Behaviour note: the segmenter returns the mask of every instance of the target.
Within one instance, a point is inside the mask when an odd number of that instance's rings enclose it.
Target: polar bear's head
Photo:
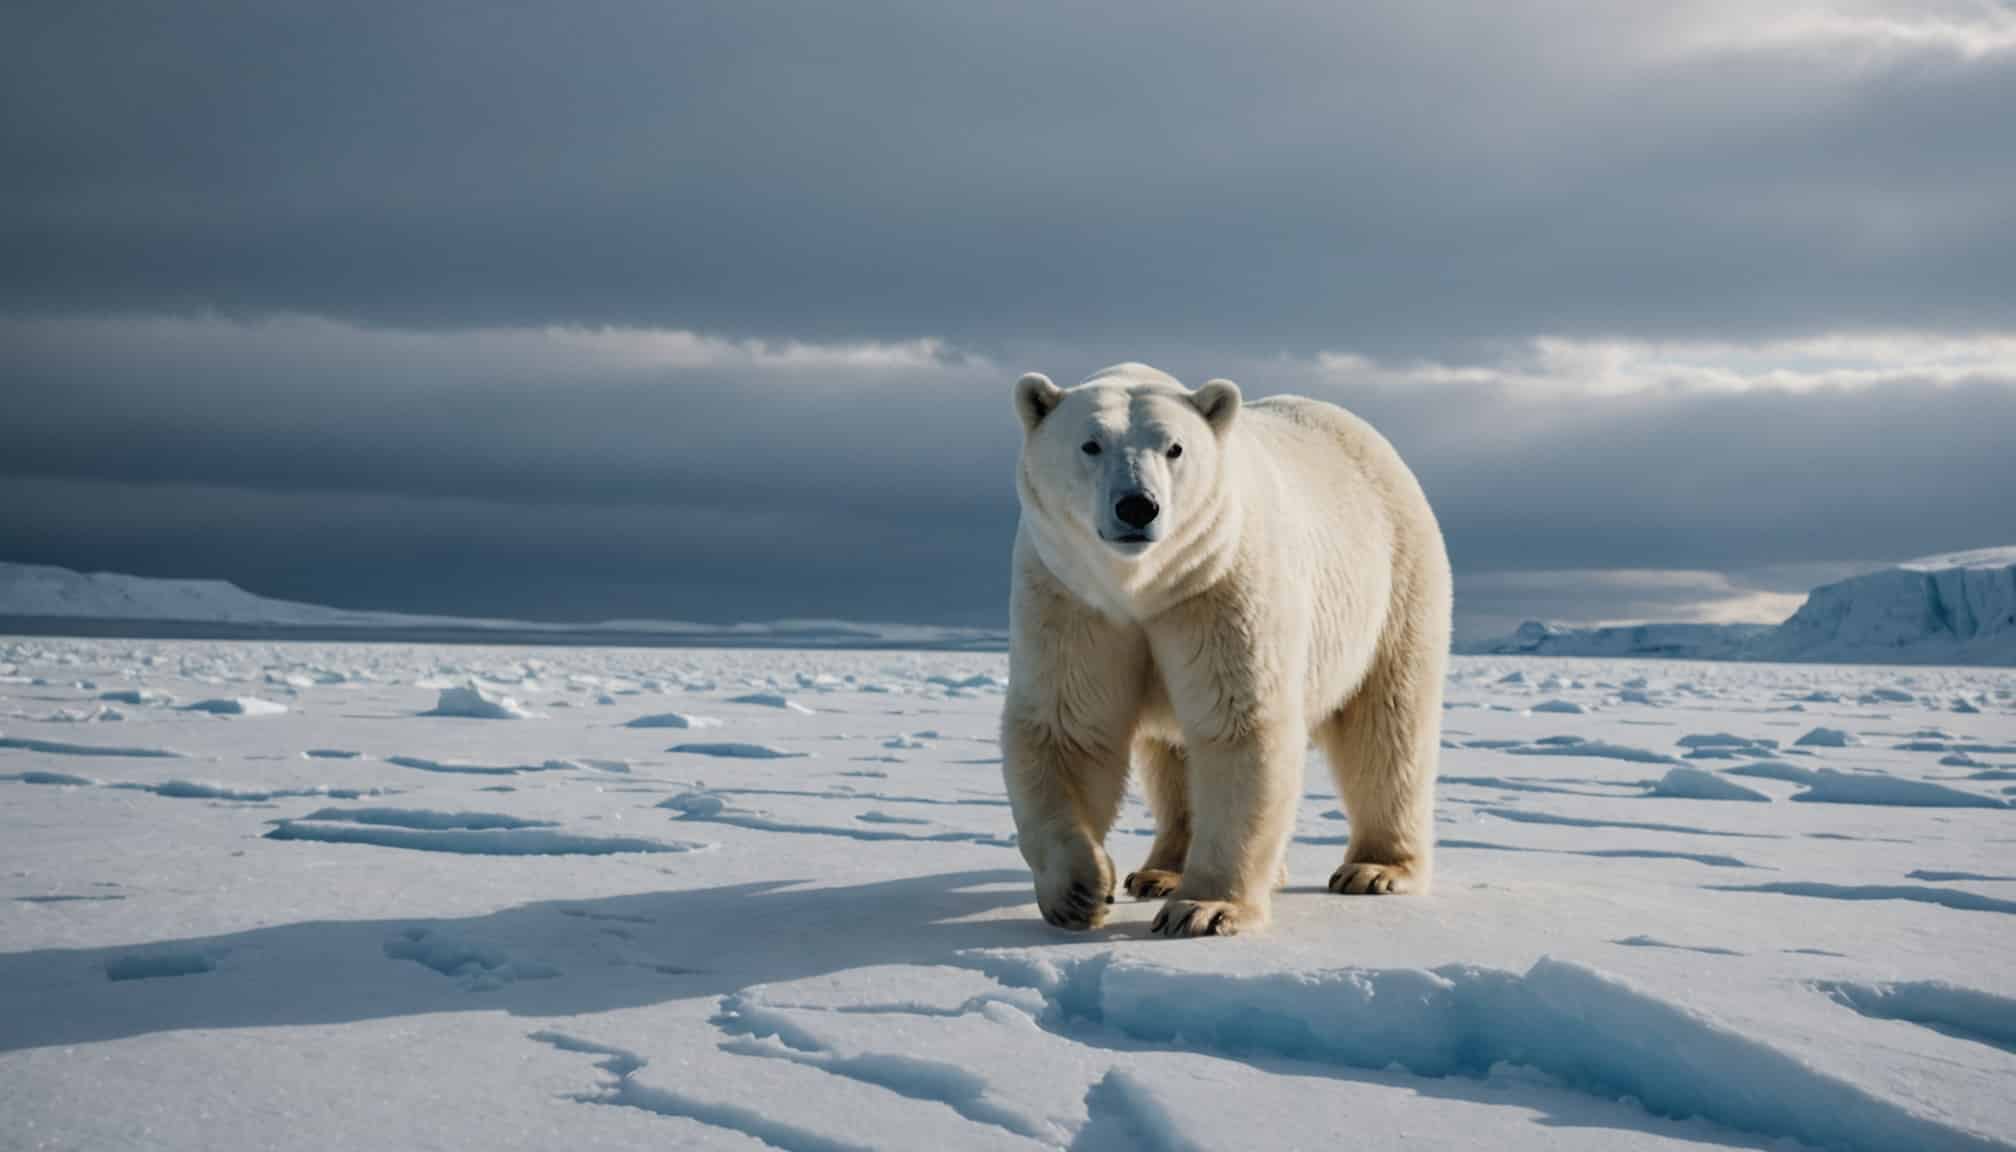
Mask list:
[[[1077,387],[1062,390],[1041,374],[1027,374],[1015,383],[1015,404],[1025,430],[1020,486],[1024,509],[1077,544],[1094,544],[1114,558],[1131,559],[1149,553],[1159,542],[1182,534],[1186,521],[1216,506],[1223,444],[1240,407],[1240,390],[1230,381],[1214,380],[1191,392],[1161,372],[1140,364],[1121,364],[1104,370]]]

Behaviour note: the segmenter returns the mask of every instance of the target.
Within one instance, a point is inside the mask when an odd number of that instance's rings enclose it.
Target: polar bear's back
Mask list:
[[[1245,430],[1294,490],[1310,497],[1313,506],[1336,509],[1338,519],[1351,524],[1362,534],[1367,524],[1362,503],[1368,495],[1378,507],[1379,519],[1388,520],[1396,530],[1434,528],[1433,516],[1420,485],[1389,441],[1366,421],[1338,405],[1299,396],[1279,394],[1247,404],[1242,414]]]
[[[1397,453],[1379,432],[1366,421],[1338,405],[1298,395],[1285,394],[1266,397],[1246,404],[1244,414],[1261,416],[1249,430],[1263,439],[1273,441],[1301,436],[1326,438],[1351,457],[1360,457],[1373,446],[1397,458]]]
[[[1384,628],[1386,618],[1407,621],[1415,634],[1401,642],[1446,648],[1452,583],[1442,534],[1420,484],[1390,442],[1365,420],[1336,405],[1299,396],[1274,396],[1244,406],[1239,425],[1280,486],[1280,508],[1274,512],[1276,529],[1297,538],[1316,601],[1316,676],[1328,682],[1327,671],[1357,666],[1371,644],[1396,640]],[[1348,607],[1349,603],[1382,602],[1385,610],[1369,614]]]

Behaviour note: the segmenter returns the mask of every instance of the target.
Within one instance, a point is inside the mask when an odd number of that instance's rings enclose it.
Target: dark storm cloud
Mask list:
[[[820,499],[776,504],[753,516],[745,510],[643,504],[513,503],[372,491],[264,490],[167,483],[128,484],[34,476],[2,479],[14,508],[0,524],[0,556],[32,558],[81,569],[225,578],[268,596],[318,603],[424,613],[570,621],[649,618],[725,622],[803,618],[1000,624],[1006,594],[1007,546],[999,510],[966,519],[901,522],[914,502],[860,510]]]
[[[977,347],[1008,339],[1302,349],[1432,350],[1547,333],[1780,331],[1870,324],[1943,327],[2006,324],[2016,292],[2016,150],[1996,146],[2016,97],[2007,13],[1963,5],[1921,7],[1899,35],[1880,19],[1779,27],[1753,11],[1666,5],[785,5],[723,4],[10,4],[0,16],[0,300],[17,309],[296,311],[407,325],[622,322],[804,338],[944,336]]]
[[[2016,154],[2001,144],[2016,97],[2016,12],[1986,3],[1686,4],[1021,5],[26,3],[0,11],[0,558],[238,580],[260,592],[355,606],[554,617],[814,615],[994,623],[1004,601],[1016,439],[1005,383],[1027,367],[1067,380],[1123,358],[1341,401],[1375,420],[1413,461],[1441,512],[1470,615],[1606,619],[1716,598],[1692,576],[1530,577],[1519,573],[1848,564],[2006,541],[2016,398]]]
[[[0,373],[33,386],[17,392],[0,435],[11,514],[0,521],[0,556],[173,575],[226,575],[266,593],[361,607],[572,618],[649,615],[720,620],[802,615],[992,623],[1001,615],[1015,511],[1011,478],[1019,431],[1008,407],[1009,368],[924,346],[781,349],[639,332],[469,332],[423,335],[309,322],[28,320],[1,324]],[[1223,356],[1175,366],[1195,380],[1214,370],[1236,376],[1253,395],[1292,390],[1343,403],[1376,422],[1412,462],[1438,508],[1473,618],[1616,619],[1701,604],[1770,585],[1546,577],[1547,594],[1504,573],[1569,569],[1722,569],[1894,559],[2006,539],[2016,463],[2005,442],[2016,421],[2016,375],[1940,383],[1901,373],[1866,384],[1708,389],[1613,378],[1614,394],[1539,385],[1518,364],[1436,373],[1418,367]],[[1073,380],[1095,367],[1056,350],[1025,350],[1015,362]]]
[[[567,619],[641,617],[725,620],[805,616],[993,622],[1000,612],[1013,518],[1014,421],[997,370],[935,356],[928,348],[772,349],[633,333],[388,333],[292,319],[259,323],[31,319],[0,323],[0,377],[19,382],[0,430],[0,557],[157,575],[219,575],[273,596],[400,610]],[[652,346],[670,340],[676,364],[665,367]]]

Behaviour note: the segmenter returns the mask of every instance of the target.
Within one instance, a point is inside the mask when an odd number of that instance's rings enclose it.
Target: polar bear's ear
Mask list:
[[[1215,431],[1221,433],[1229,427],[1242,402],[1241,390],[1234,382],[1224,379],[1209,380],[1191,395],[1191,402]]]
[[[1056,407],[1062,396],[1062,391],[1046,375],[1031,372],[1019,378],[1015,386],[1015,398],[1016,408],[1026,432],[1031,431]]]

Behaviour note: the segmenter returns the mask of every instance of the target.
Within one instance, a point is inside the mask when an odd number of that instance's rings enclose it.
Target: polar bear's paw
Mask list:
[[[1419,891],[1421,887],[1415,870],[1410,865],[1359,862],[1342,865],[1329,879],[1328,888],[1333,893],[1355,895],[1407,894]]]
[[[1229,901],[1171,898],[1152,923],[1152,934],[1171,938],[1234,935],[1243,930],[1258,928],[1264,923],[1264,914],[1252,905]]]
[[[1113,898],[1113,868],[1102,851],[1074,862],[1074,866],[1056,868],[1038,878],[1037,893],[1039,909],[1047,923],[1074,931],[1099,927],[1104,921]]]
[[[1124,883],[1125,890],[1133,897],[1144,900],[1165,897],[1175,892],[1180,884],[1181,876],[1179,872],[1161,869],[1144,868],[1128,875]]]

